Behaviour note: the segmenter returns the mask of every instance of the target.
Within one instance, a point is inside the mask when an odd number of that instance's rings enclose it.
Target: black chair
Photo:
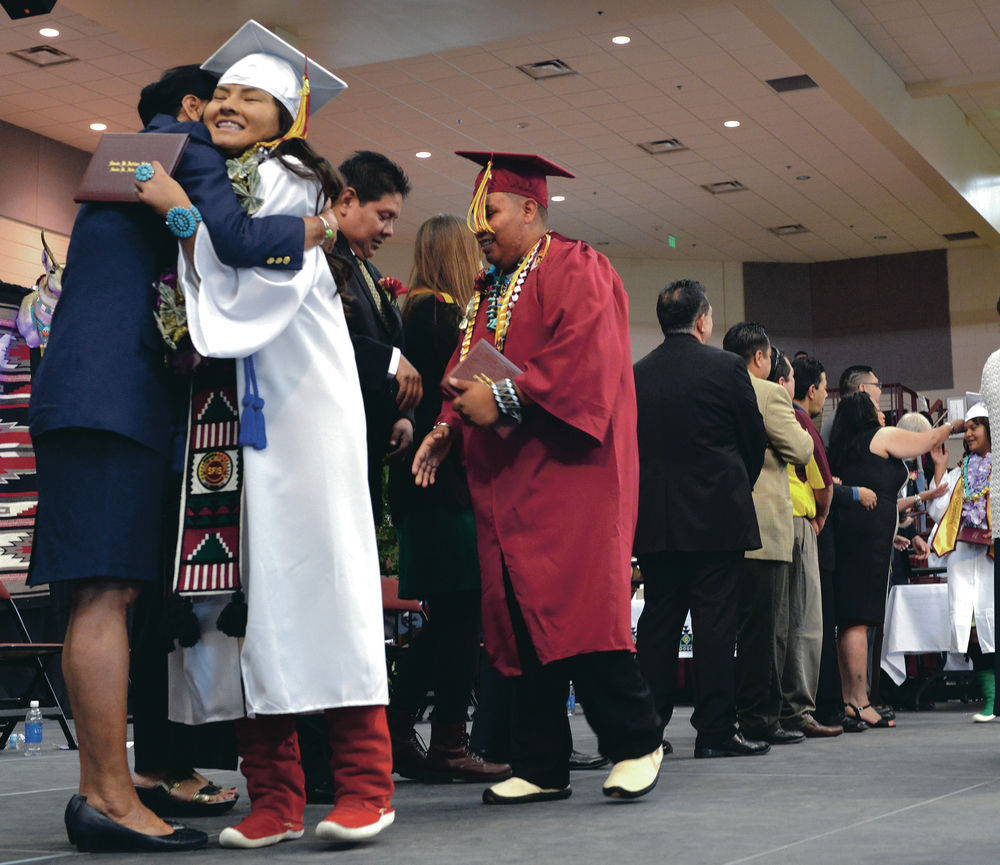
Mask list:
[[[37,643],[32,640],[23,620],[4,583],[0,579],[0,608],[9,611],[14,623],[15,632],[22,640],[18,642],[0,642],[0,668],[12,667],[33,671],[29,684],[15,697],[8,688],[8,696],[0,698],[0,749],[4,748],[17,723],[23,719],[32,699],[38,699],[44,718],[58,720],[70,749],[77,749],[77,744],[69,727],[66,716],[47,674],[47,669],[52,660],[62,652],[63,643]]]

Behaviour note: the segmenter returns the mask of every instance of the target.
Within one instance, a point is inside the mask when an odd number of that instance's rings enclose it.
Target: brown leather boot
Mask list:
[[[427,752],[414,729],[414,717],[410,714],[388,708],[387,717],[392,749],[393,771],[403,777],[415,780],[423,780],[427,764]]]
[[[426,768],[423,780],[427,783],[446,783],[452,781],[501,781],[512,776],[511,765],[486,761],[480,756],[469,751],[465,722],[453,724],[437,724],[432,722],[431,731],[431,745],[427,752]]]

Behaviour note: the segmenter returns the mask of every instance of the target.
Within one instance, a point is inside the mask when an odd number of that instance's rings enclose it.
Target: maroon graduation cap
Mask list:
[[[543,207],[548,208],[547,176],[574,178],[574,174],[543,157],[533,154],[480,151],[455,151],[457,155],[484,166],[476,179],[473,198],[467,221],[472,231],[490,230],[485,215],[485,199],[488,194],[496,192],[507,192],[530,198]]]

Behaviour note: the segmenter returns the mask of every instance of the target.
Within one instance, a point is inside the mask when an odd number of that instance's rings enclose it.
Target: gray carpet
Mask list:
[[[261,859],[271,862],[326,862],[464,865],[475,863],[622,863],[629,865],[734,865],[738,863],[891,863],[895,865],[990,862],[996,858],[1000,804],[1000,723],[972,724],[973,707],[951,702],[927,713],[900,712],[895,730],[879,730],[775,748],[764,757],[694,760],[690,708],[680,708],[666,732],[676,751],[664,760],[657,789],[635,802],[614,802],[600,795],[605,771],[574,772],[570,800],[523,806],[484,806],[479,785],[428,786],[400,780],[395,797],[396,823],[372,843],[338,851],[313,838],[310,827],[325,816],[326,807],[308,807],[306,836],[262,851],[228,851],[214,845],[219,832],[250,810],[239,773],[211,772],[214,781],[238,784],[245,794],[228,817],[190,822],[213,836],[207,849],[182,855],[188,865]],[[56,749],[61,740],[57,724],[46,720],[44,753],[31,759],[11,751],[0,752],[0,865],[52,861],[85,855],[89,862],[141,863],[147,856],[79,854],[68,844],[62,824],[63,809],[77,782],[76,754]],[[596,742],[582,715],[571,719],[577,748],[594,751]],[[417,728],[427,738],[426,724]]]

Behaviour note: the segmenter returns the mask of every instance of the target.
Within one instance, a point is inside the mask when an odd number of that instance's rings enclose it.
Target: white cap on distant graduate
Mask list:
[[[259,88],[273,95],[295,118],[298,114],[303,73],[307,73],[309,82],[309,114],[315,113],[347,87],[347,83],[311,59],[251,18],[227,42],[202,64],[201,68],[220,75],[220,85],[233,84]]]
[[[978,402],[967,410],[965,420],[967,422],[971,421],[976,418],[989,418],[988,410],[984,403]]]

